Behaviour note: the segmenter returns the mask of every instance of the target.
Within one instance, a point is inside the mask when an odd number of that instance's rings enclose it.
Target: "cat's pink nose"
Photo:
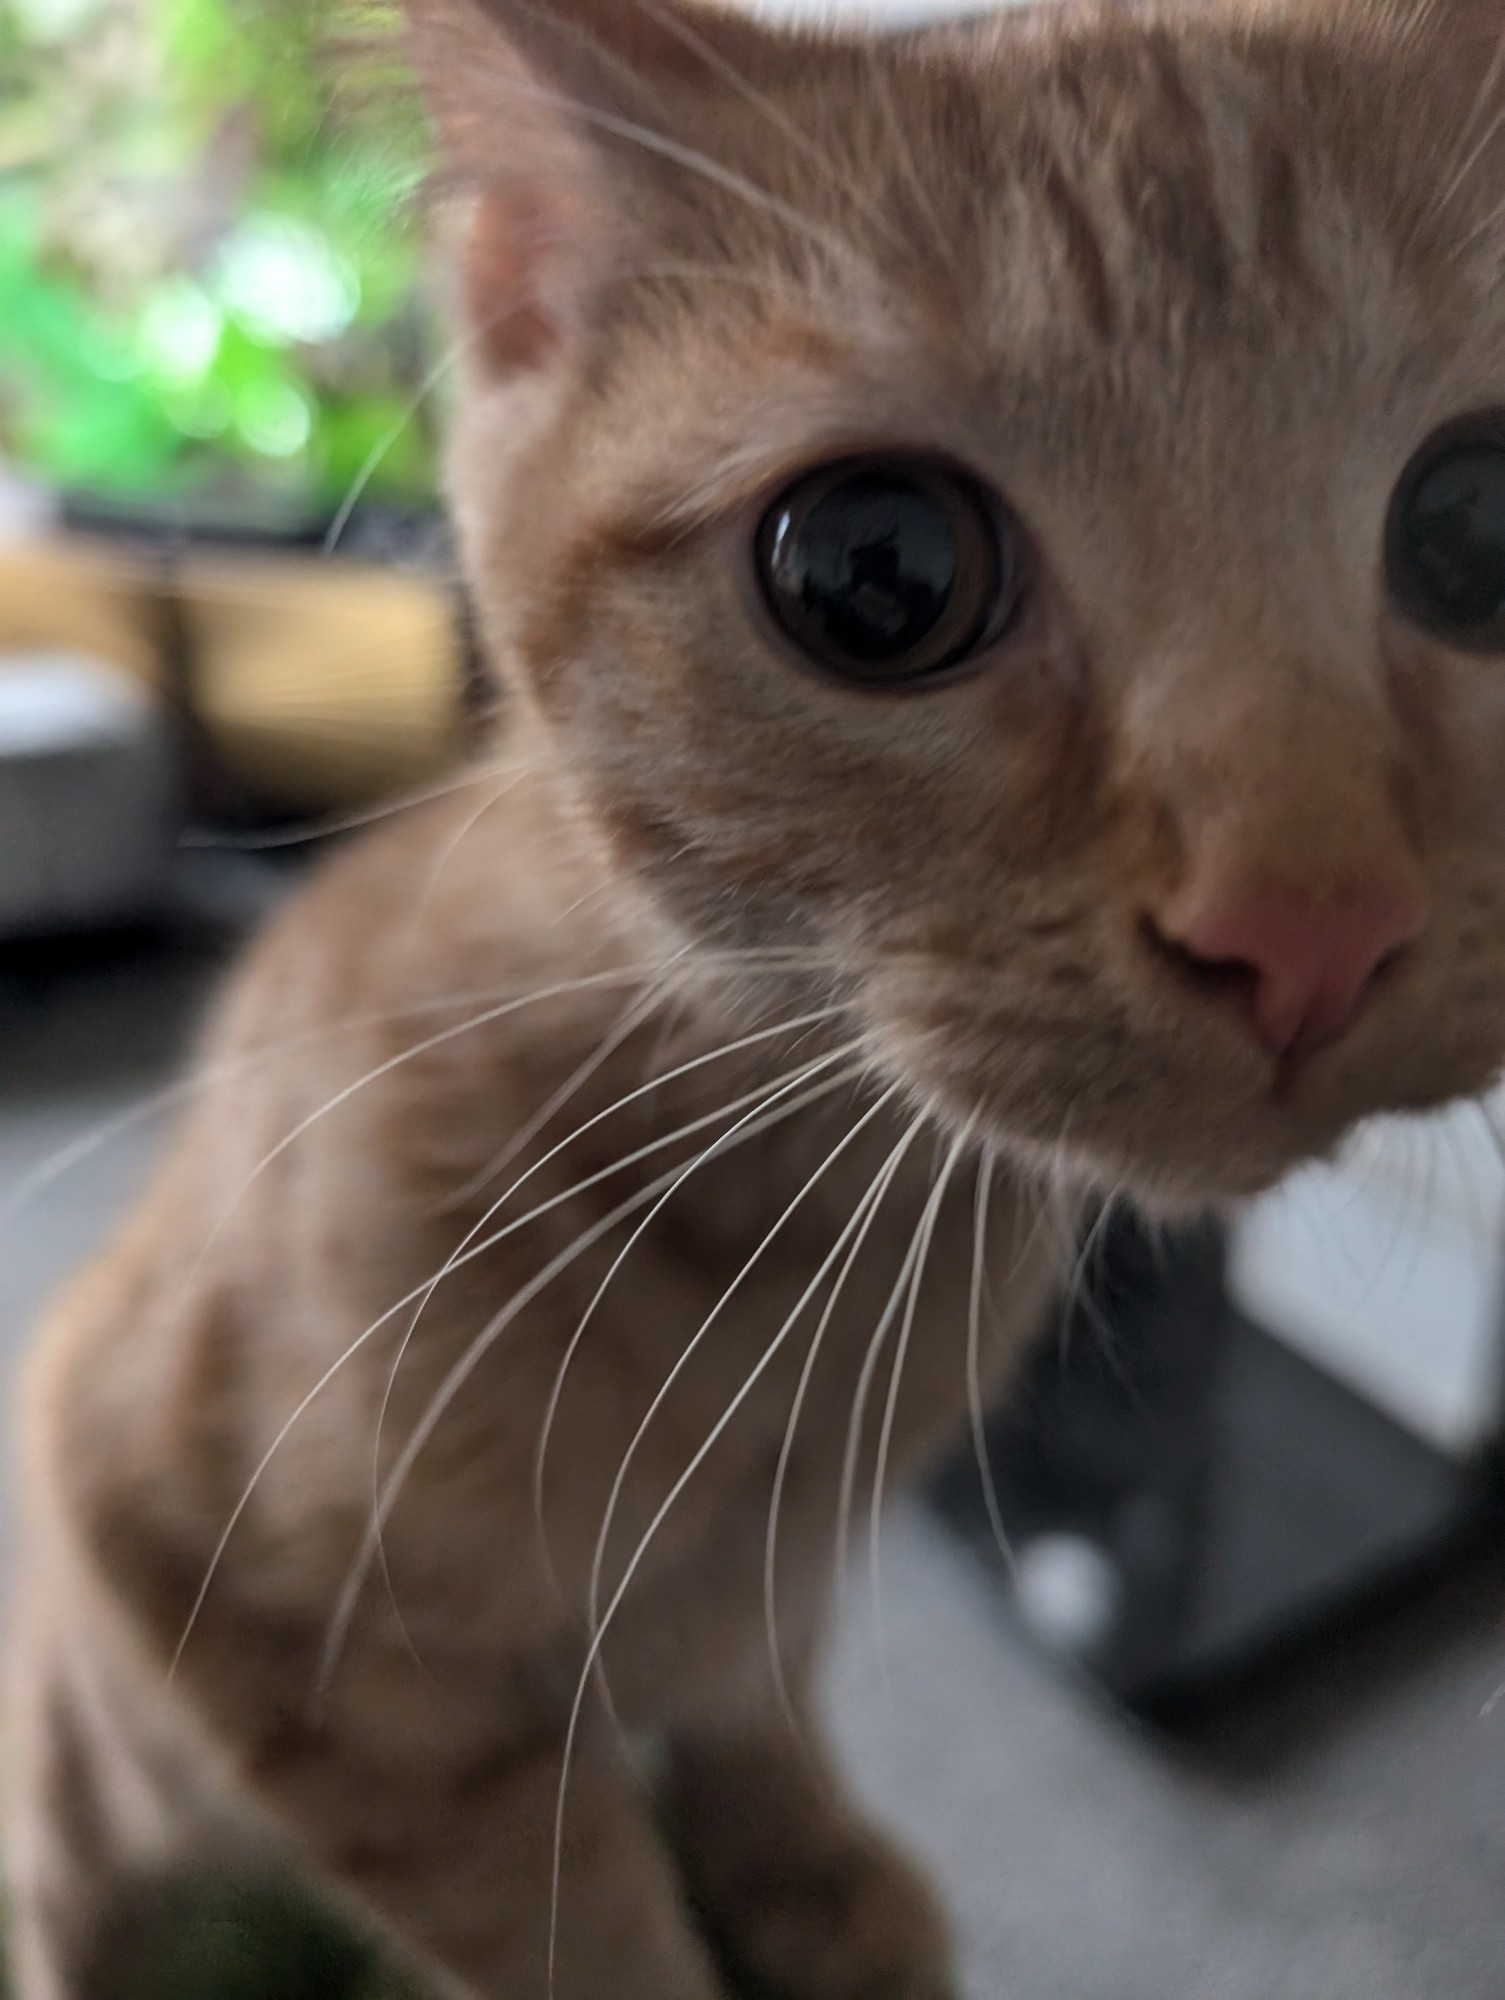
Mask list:
[[[1252,1034],[1277,1057],[1334,1038],[1354,1020],[1381,969],[1421,935],[1427,919],[1426,901],[1419,888],[1405,881],[1367,883],[1325,900],[1292,887],[1205,882],[1154,918],[1154,927],[1190,973],[1218,986],[1241,1005]]]

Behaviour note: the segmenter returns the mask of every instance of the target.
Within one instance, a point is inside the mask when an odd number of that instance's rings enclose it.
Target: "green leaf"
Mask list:
[[[410,100],[395,92],[368,110],[328,52],[329,27],[346,13],[348,0],[161,0],[108,12],[107,60],[85,16],[97,0],[0,0],[0,448],[48,478],[152,489],[193,476],[299,479],[310,492],[342,491],[396,424],[372,488],[414,499],[433,490],[432,428],[423,417],[397,425],[430,364],[408,200],[422,167],[423,129]],[[243,260],[234,316],[225,317],[213,276],[252,223],[263,232],[259,252]],[[305,259],[296,284],[291,255]]]

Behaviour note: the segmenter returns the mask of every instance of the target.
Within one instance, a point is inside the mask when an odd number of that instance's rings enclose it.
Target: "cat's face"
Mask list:
[[[527,690],[614,847],[694,936],[809,945],[832,958],[881,1065],[999,1140],[1168,1202],[1256,1189],[1375,1109],[1426,1106],[1484,1086],[1505,1058],[1505,435],[1505,7],[1192,1],[1170,10],[1049,6],[894,41],[800,41],[654,0],[491,1],[531,65],[519,71],[496,29],[424,0],[426,64],[485,183],[462,254],[474,333],[457,427],[454,488],[473,578],[505,668]]]

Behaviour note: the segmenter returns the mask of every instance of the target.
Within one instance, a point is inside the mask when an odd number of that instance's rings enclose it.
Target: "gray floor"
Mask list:
[[[1012,1638],[980,1573],[927,1516],[898,1515],[887,1534],[881,1644],[861,1581],[831,1680],[832,1715],[858,1784],[931,1861],[958,1913],[974,2000],[1505,2000],[1505,1563],[1456,1577],[1171,1744],[1134,1729],[1044,1667]],[[104,959],[63,972],[0,962],[0,1327],[16,1341],[46,1288],[96,1237],[144,1168],[156,1127],[131,1109],[171,1080],[201,973],[148,957],[127,965]]]

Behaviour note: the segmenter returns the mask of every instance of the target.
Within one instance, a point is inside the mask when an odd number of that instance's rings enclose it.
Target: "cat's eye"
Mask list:
[[[1016,536],[1002,507],[976,482],[944,463],[918,457],[847,460],[808,474],[780,496],[762,517],[755,546],[760,587],[770,611],[788,641],[813,663],[849,682],[872,688],[902,688],[930,680],[962,664],[1003,633],[1019,601],[1020,577]]]
[[[1403,611],[1416,622],[1453,644],[1476,650],[1505,652],[1505,425],[1495,418],[1451,427],[1419,452],[1402,480],[1391,509],[1386,552],[1390,588]]]

